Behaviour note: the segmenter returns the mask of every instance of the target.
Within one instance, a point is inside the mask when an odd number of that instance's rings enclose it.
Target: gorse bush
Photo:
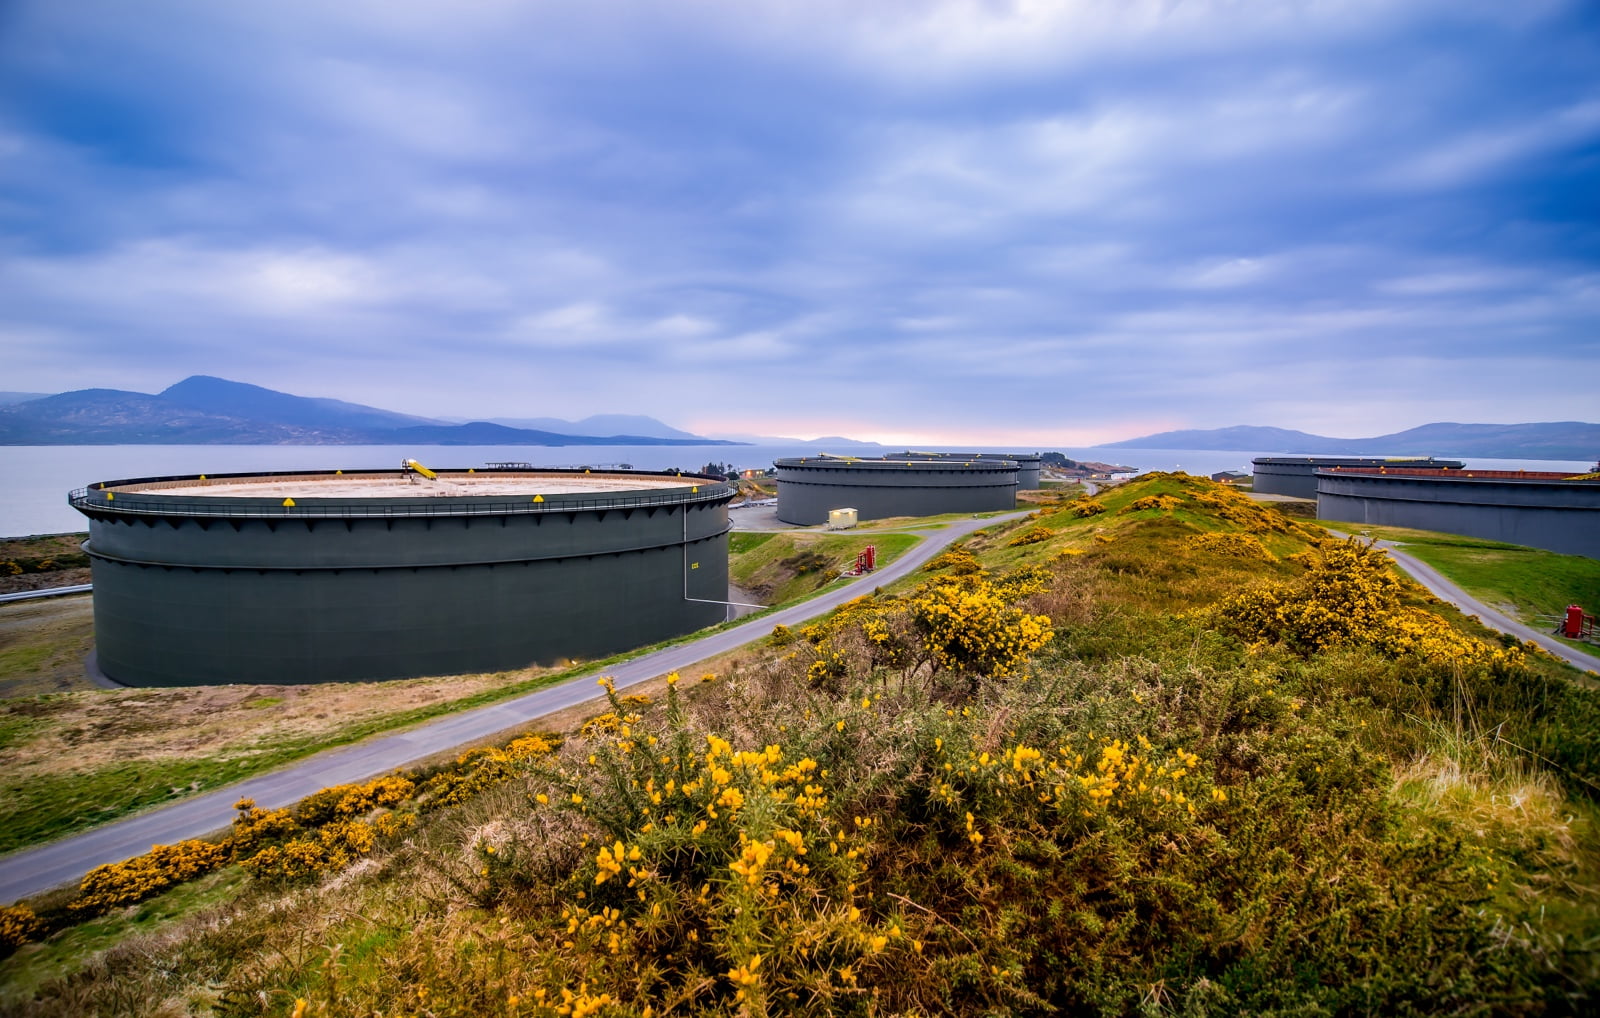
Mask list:
[[[1052,635],[1051,618],[1022,610],[1017,604],[1044,588],[1047,574],[1038,569],[1019,569],[993,581],[980,572],[962,572],[926,581],[906,598],[871,595],[849,601],[826,619],[803,628],[800,633],[814,650],[808,673],[812,681],[835,689],[843,678],[862,669],[884,668],[895,670],[901,683],[920,678],[932,684],[945,672],[970,682],[980,675],[1009,675],[1031,654],[1047,643]]]
[[[1143,511],[1170,511],[1178,508],[1183,504],[1183,500],[1176,496],[1168,494],[1155,494],[1138,498],[1129,503],[1119,510],[1119,515]]]
[[[1021,547],[1050,540],[1056,532],[1044,527],[1038,527],[1025,531],[1006,543],[1008,547]]]
[[[1324,541],[1299,558],[1309,567],[1302,578],[1293,582],[1268,584],[1241,593],[1210,610],[1210,618],[1223,629],[1251,643],[1280,642],[1303,654],[1355,643],[1370,646],[1392,656],[1407,656],[1466,664],[1515,663],[1521,659],[1522,649],[1498,647],[1456,633],[1441,615],[1400,604],[1401,585],[1388,569],[1386,554],[1356,539],[1343,541]]]
[[[970,549],[958,543],[932,559],[923,567],[925,571],[933,572],[946,570],[956,575],[974,574],[984,572],[983,566]]]
[[[1242,559],[1269,562],[1276,561],[1276,557],[1262,543],[1259,538],[1249,534],[1215,532],[1196,535],[1189,540],[1193,546],[1205,552]]]
[[[12,906],[0,907],[0,959],[9,954],[21,945],[37,938],[44,930],[44,924],[28,905],[20,904]]]
[[[207,841],[189,840],[172,846],[154,845],[150,852],[123,862],[99,866],[89,872],[80,883],[79,895],[71,904],[75,911],[92,915],[137,902],[215,869],[227,861],[230,852],[224,846]]]

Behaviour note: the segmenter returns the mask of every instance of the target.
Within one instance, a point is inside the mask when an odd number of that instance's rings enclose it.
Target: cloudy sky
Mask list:
[[[51,392],[94,385],[154,392],[194,372],[431,415],[518,416],[640,412],[698,431],[1077,446],[1172,428],[1262,423],[1352,437],[1437,421],[1600,420],[1600,7],[1591,0],[918,0],[438,0],[0,0],[0,389]]]

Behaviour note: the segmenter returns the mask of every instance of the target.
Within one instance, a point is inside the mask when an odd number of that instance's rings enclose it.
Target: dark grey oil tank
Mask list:
[[[1338,468],[1317,473],[1319,519],[1409,528],[1464,535],[1600,559],[1600,481],[1574,481],[1559,473],[1511,471],[1452,470],[1447,472]]]
[[[1016,506],[1017,468],[1015,461],[977,458],[876,459],[820,456],[775,460],[778,495],[777,518],[794,525],[813,525],[827,522],[831,509],[856,508],[860,521],[893,517],[1010,510]]]
[[[72,493],[69,501],[89,518],[98,663],[111,678],[135,686],[366,680],[504,670],[571,659],[593,659],[721,622],[727,590],[727,507],[734,490],[717,478],[621,472],[440,471],[433,480],[389,470],[153,478],[106,482]]]
[[[1313,456],[1295,457],[1260,457],[1253,460],[1253,491],[1262,494],[1275,494],[1307,499],[1317,499],[1316,471],[1331,468],[1387,468],[1461,469],[1464,462],[1429,458],[1392,458]]]

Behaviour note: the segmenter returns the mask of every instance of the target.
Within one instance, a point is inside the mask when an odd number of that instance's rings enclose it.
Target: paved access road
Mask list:
[[[0,903],[8,903],[79,879],[93,867],[143,854],[152,846],[203,836],[227,826],[234,817],[233,802],[249,797],[265,809],[285,806],[330,785],[366,780],[446,750],[478,740],[596,698],[596,677],[609,674],[619,688],[642,682],[730,651],[768,633],[775,624],[794,625],[822,614],[851,599],[910,574],[951,543],[981,528],[1025,515],[1021,512],[951,523],[937,530],[913,531],[924,540],[883,569],[813,599],[734,627],[610,666],[591,670],[560,684],[493,705],[441,718],[405,732],[322,753],[283,769],[0,859]]]

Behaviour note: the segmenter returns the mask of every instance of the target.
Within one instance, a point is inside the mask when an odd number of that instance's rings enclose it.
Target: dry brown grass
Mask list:
[[[0,719],[22,716],[29,720],[26,738],[0,752],[0,766],[15,775],[37,775],[88,770],[145,759],[210,757],[239,760],[257,754],[261,747],[288,741],[332,741],[340,731],[375,719],[465,697],[542,675],[550,669],[529,670],[395,681],[378,684],[336,683],[294,686],[240,685],[74,692],[45,698],[14,699],[0,704]]]

